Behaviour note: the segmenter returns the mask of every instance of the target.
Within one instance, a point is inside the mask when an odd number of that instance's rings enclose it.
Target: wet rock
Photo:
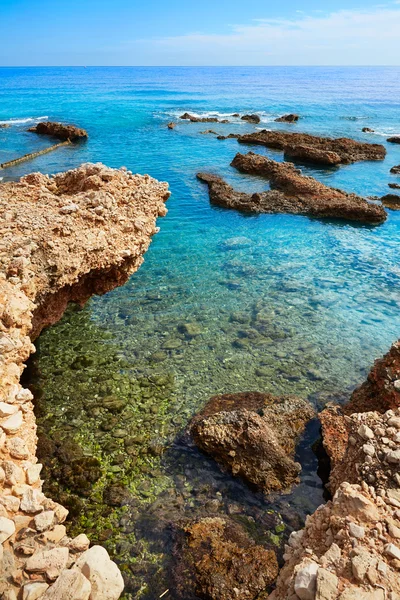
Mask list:
[[[392,210],[400,210],[400,195],[392,194],[388,194],[380,198],[381,201],[384,206]]]
[[[194,322],[189,322],[183,324],[178,327],[179,331],[189,338],[194,338],[202,334],[203,330],[200,325]]]
[[[182,345],[182,340],[178,338],[167,338],[162,345],[162,348],[166,350],[174,350],[179,349]]]
[[[239,394],[230,394],[213,397],[206,405],[202,412],[195,416],[190,425],[190,430],[196,444],[201,450],[210,455],[224,468],[266,492],[287,488],[296,481],[301,467],[293,460],[296,443],[308,420],[312,418],[314,411],[307,402],[293,397],[277,397],[267,394],[250,392]]]
[[[390,170],[391,173],[396,174],[400,174],[400,165],[396,165],[398,166],[393,166]]]
[[[387,142],[395,144],[400,144],[400,136],[392,136],[387,139]]]
[[[247,121],[247,122],[256,124],[260,123],[261,120],[259,116],[255,114],[249,114],[247,115],[243,115],[241,118],[241,120]]]
[[[278,571],[277,559],[274,552],[255,544],[238,524],[228,518],[208,517],[186,525],[179,536],[175,551],[177,562],[174,572],[175,585],[178,598],[188,600],[200,597],[210,600],[253,600],[274,581]]]
[[[171,130],[175,128],[176,127],[176,123],[172,122],[171,122],[167,125],[168,129],[170,129]]]
[[[268,178],[273,189],[265,192],[250,194],[236,191],[218,176],[200,172],[197,177],[208,185],[209,189],[210,203],[244,212],[265,213],[286,213],[299,214],[323,218],[333,218],[370,223],[380,223],[386,220],[387,215],[382,206],[375,205],[360,197],[328,187],[312,178],[303,176],[291,163],[278,163],[265,157],[251,153],[245,155],[237,154],[231,165],[242,172],[254,174]]]
[[[206,134],[219,135],[214,130],[210,129],[207,130],[199,132],[201,133],[199,134],[208,135]]]
[[[53,122],[41,122],[27,130],[42,135],[46,135],[58,138],[58,139],[65,140],[69,139],[73,141],[85,139],[89,136],[86,131],[73,125],[66,125],[61,123]]]
[[[229,121],[225,120],[220,121],[218,118],[214,117],[198,117],[187,113],[182,114],[179,118],[184,120],[188,120],[192,122],[200,122],[204,123],[209,122],[220,122],[225,123]]]
[[[327,151],[337,153],[341,158],[341,164],[347,164],[361,160],[383,160],[386,155],[386,150],[383,145],[360,142],[347,138],[328,138],[320,137],[304,133],[289,133],[278,131],[273,131],[263,130],[258,132],[238,136],[238,143],[262,145],[267,147],[284,151],[300,146],[311,147],[316,150]]]
[[[283,122],[294,123],[298,122],[299,118],[300,118],[298,114],[294,114],[290,113],[292,114],[287,114],[275,119],[275,122]]]
[[[91,585],[91,592],[90,596],[91,600],[118,600],[124,588],[124,583],[120,572],[116,564],[111,561],[106,550],[100,546],[94,546],[83,553],[76,563],[76,568],[80,569],[82,573],[89,581]]]
[[[298,145],[296,146],[285,148],[285,159],[297,159],[303,162],[308,162],[316,164],[321,164],[331,166],[337,165],[341,163],[341,158],[339,154],[335,152],[312,147],[311,145]]]
[[[236,237],[230,238],[226,240],[221,244],[222,248],[226,249],[227,250],[231,250],[249,247],[253,245],[252,240],[246,237],[242,236],[238,236]]]
[[[120,412],[124,409],[127,404],[127,400],[123,398],[115,396],[106,396],[100,400],[102,407],[111,412]]]

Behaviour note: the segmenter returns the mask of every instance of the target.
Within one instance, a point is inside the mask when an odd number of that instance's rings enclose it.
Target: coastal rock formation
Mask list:
[[[297,152],[297,157],[305,159],[309,156],[310,148],[321,151],[321,158],[323,152],[336,153],[340,158],[340,164],[349,164],[353,162],[364,160],[383,160],[387,154],[384,145],[376,144],[363,143],[347,138],[334,138],[320,137],[304,133],[291,133],[276,131],[263,130],[258,132],[237,136],[239,143],[261,145],[269,148],[281,150],[285,152]],[[303,151],[303,157],[301,150],[294,150],[298,146],[306,147]],[[332,165],[332,157],[328,156],[328,165]]]
[[[56,122],[41,122],[36,125],[28,129],[29,132],[34,132],[38,134],[51,136],[63,140],[67,140],[76,141],[85,139],[89,136],[86,131],[73,125],[68,125]]]
[[[278,571],[277,559],[274,552],[254,543],[239,524],[229,518],[208,517],[186,525],[182,529],[174,553],[178,560],[174,573],[176,593],[183,600],[189,600],[200,597],[209,600],[254,600],[276,579]]]
[[[115,170],[100,164],[86,164],[74,170],[51,177],[36,173],[23,177],[20,181],[2,184],[0,192],[0,493],[0,539],[1,543],[0,592],[6,598],[61,598],[66,589],[76,590],[76,597],[118,599],[123,587],[121,575],[104,550],[87,549],[90,542],[82,539],[70,540],[63,525],[68,513],[66,509],[44,496],[40,476],[42,466],[36,459],[36,428],[31,392],[21,387],[19,380],[28,356],[35,351],[32,341],[43,328],[59,319],[69,301],[83,303],[94,293],[103,293],[124,282],[139,267],[152,236],[156,231],[155,223],[157,216],[165,214],[165,202],[169,194],[167,184],[157,182],[148,176],[133,175],[125,169]],[[99,581],[103,582],[105,589],[99,591]]]
[[[247,115],[243,115],[241,118],[241,120],[247,121],[247,122],[256,124],[260,123],[261,120],[259,116],[255,114],[249,114]]]
[[[316,148],[310,145],[306,145],[298,144],[300,145],[286,147],[284,154],[286,159],[288,158],[295,159],[300,161],[331,166],[339,165],[342,161],[340,155],[336,152],[325,150],[320,148]]]
[[[391,173],[396,174],[400,174],[400,165],[399,165],[392,167],[390,170]]]
[[[392,210],[400,210],[400,196],[395,194],[388,194],[380,198],[381,201],[383,205],[384,206]],[[391,187],[397,187],[396,184],[391,184]]]
[[[400,144],[400,136],[392,136],[387,139],[387,142],[395,144]]]
[[[172,122],[171,122],[167,125],[168,129],[170,129],[171,130],[175,128],[176,127],[176,123]]]
[[[398,183],[389,183],[388,186],[392,189],[400,189],[400,184]]]
[[[203,410],[192,421],[189,429],[198,448],[210,455],[224,468],[267,493],[273,491],[287,488],[296,481],[300,470],[300,465],[293,460],[296,443],[307,422],[315,415],[309,403],[294,397],[275,397],[269,394],[250,392],[238,394],[229,394],[212,397]]]
[[[294,123],[298,122],[299,118],[300,118],[298,114],[294,114],[290,113],[292,114],[287,114],[275,119],[275,122],[281,122]]]
[[[192,122],[206,123],[210,122],[217,123],[228,123],[229,121],[225,119],[226,120],[219,120],[218,118],[214,117],[198,117],[187,113],[182,114],[179,118],[184,120],[188,120]]]
[[[400,341],[396,341],[392,346],[388,353],[382,358],[376,360],[368,375],[367,380],[353,392],[349,402],[343,408],[344,414],[349,415],[356,413],[361,413],[371,411],[376,411],[383,413],[391,409],[396,409],[400,407]]]
[[[387,215],[382,206],[370,203],[361,197],[328,187],[310,177],[302,176],[300,171],[291,163],[278,163],[265,157],[252,153],[245,155],[237,154],[231,164],[241,172],[250,173],[265,177],[270,180],[271,190],[263,192],[251,194],[236,191],[221,178],[217,176],[203,173],[196,175],[200,180],[208,184],[211,203],[221,206],[246,212],[265,213],[288,213],[305,215],[324,218],[334,218],[376,224],[385,221]]]

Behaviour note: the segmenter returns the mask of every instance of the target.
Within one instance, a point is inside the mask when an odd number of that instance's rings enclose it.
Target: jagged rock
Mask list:
[[[56,581],[45,593],[42,600],[88,600],[98,598],[92,593],[92,587],[90,581],[84,576],[80,570],[76,568],[69,569],[71,570],[66,569],[61,572],[60,575]],[[111,596],[108,597],[111,600]]]
[[[55,514],[53,510],[48,510],[40,513],[34,517],[34,521],[36,529],[40,532],[44,531],[48,529],[52,526],[54,520]]]
[[[387,139],[387,142],[395,144],[400,144],[400,136],[392,136]]]
[[[388,194],[380,198],[381,201],[384,206],[393,210],[400,210],[400,196],[395,194]]]
[[[298,114],[294,114],[290,113],[292,114],[287,114],[275,119],[275,122],[281,122],[294,123],[298,122],[299,118],[300,118]]]
[[[285,158],[294,159],[298,159],[304,162],[316,163],[316,164],[320,163],[326,165],[330,165],[334,166],[340,164],[342,160],[339,154],[336,152],[315,148],[310,145],[303,145],[305,144],[285,148]]]
[[[204,518],[184,526],[179,536],[174,554],[177,558],[177,564],[174,571],[176,592],[179,599],[188,600],[199,597],[211,600],[251,600],[259,597],[259,593],[265,590],[276,578],[278,570],[277,560],[274,552],[254,543],[239,524],[227,518]]]
[[[398,166],[393,166],[390,170],[391,173],[396,174],[400,174],[400,165],[396,165]]]
[[[90,600],[117,600],[123,591],[124,583],[120,572],[116,564],[110,560],[108,553],[102,546],[94,546],[83,553],[77,561],[75,565],[89,581],[91,585],[91,589]]]
[[[383,145],[360,142],[347,138],[331,138],[315,136],[310,134],[302,133],[290,133],[278,131],[263,130],[258,132],[242,135],[233,134],[233,136],[238,138],[239,143],[260,145],[279,150],[286,151],[299,146],[311,147],[315,150],[333,152],[341,156],[341,164],[347,164],[361,160],[383,160],[386,155],[386,150]]]
[[[68,561],[69,553],[68,548],[62,547],[60,548],[56,548],[49,550],[39,551],[32,555],[27,561],[25,567],[26,571],[34,573],[42,573],[55,572],[60,573],[64,568],[65,570]]]
[[[21,411],[18,411],[5,420],[0,423],[0,427],[8,434],[13,434],[17,433],[20,429],[23,423],[23,416]]]
[[[31,582],[24,585],[22,591],[22,600],[37,600],[43,597],[43,595],[49,587],[49,586],[46,582],[42,582],[38,581],[39,582]],[[62,598],[60,595],[60,599]]]
[[[228,394],[211,398],[201,413],[195,416],[190,425],[190,431],[197,446],[203,451],[210,455],[224,468],[266,492],[287,488],[297,480],[300,467],[293,459],[296,443],[308,420],[313,417],[314,411],[308,403],[294,397],[275,397],[268,394],[251,392],[239,394]]]
[[[36,125],[28,129],[29,132],[34,132],[38,134],[44,135],[48,135],[63,140],[71,139],[69,140],[73,141],[82,139],[86,139],[88,135],[86,131],[73,125],[66,125],[61,123],[53,122],[41,122]]]
[[[255,114],[250,114],[248,115],[243,115],[241,118],[241,120],[256,124],[260,123],[261,120],[259,116]]]
[[[381,223],[388,217],[382,206],[370,203],[366,200],[355,195],[330,188],[310,177],[302,176],[300,171],[291,163],[278,163],[270,159],[250,152],[246,155],[237,154],[231,164],[240,171],[265,177],[269,180],[272,189],[265,192],[250,194],[236,191],[218,176],[200,172],[197,177],[208,185],[211,203],[245,212],[266,213],[291,213],[323,218],[333,218],[370,223]]]
[[[73,552],[83,552],[87,550],[89,548],[90,542],[89,538],[84,534],[80,534],[74,538],[70,541],[68,545],[69,549]]]
[[[294,590],[300,600],[315,600],[317,581],[317,573],[320,566],[314,562],[310,561],[300,567],[300,568],[297,572],[294,584]]]
[[[192,122],[197,122],[206,123],[211,122],[216,123],[220,122],[221,123],[226,123],[230,121],[226,120],[219,120],[218,118],[214,117],[197,117],[188,113],[184,113],[184,114],[179,117],[179,118],[184,120],[188,120]]]

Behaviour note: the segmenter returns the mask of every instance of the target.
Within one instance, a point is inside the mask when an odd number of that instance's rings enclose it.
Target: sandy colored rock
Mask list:
[[[300,118],[298,114],[291,113],[282,116],[275,119],[275,122],[281,122],[294,123],[298,122],[299,118]]]
[[[400,195],[394,194],[387,194],[379,199],[381,200],[381,201],[383,205],[384,206],[391,209],[392,210],[400,210]]]
[[[117,600],[123,591],[124,583],[120,572],[116,564],[111,561],[106,550],[100,546],[94,546],[83,553],[77,561],[75,565],[89,581],[91,585],[91,589],[90,600]]]
[[[91,596],[91,585],[88,579],[82,574],[80,570],[76,568],[63,570],[57,580],[46,592],[43,597],[43,600],[88,600],[95,596]]]

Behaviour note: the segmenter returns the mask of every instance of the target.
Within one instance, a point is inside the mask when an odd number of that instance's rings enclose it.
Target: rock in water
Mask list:
[[[218,176],[206,173],[200,173],[196,176],[202,181],[208,184],[211,203],[221,206],[246,212],[265,213],[291,213],[323,218],[332,218],[376,224],[381,223],[386,220],[387,214],[383,207],[369,202],[365,199],[353,194],[349,194],[338,189],[330,188],[310,177],[306,177],[291,163],[279,163],[251,152],[246,155],[237,154],[231,164],[242,172],[254,174],[267,178],[270,182],[272,190],[251,194],[236,191]]]
[[[387,139],[387,142],[395,144],[400,144],[400,136],[392,136]]]
[[[308,150],[309,147],[322,152],[334,152],[339,155],[341,164],[347,164],[362,160],[383,160],[386,155],[386,150],[383,145],[360,142],[347,138],[329,138],[316,136],[304,133],[292,133],[277,131],[264,130],[244,135],[233,136],[238,138],[239,143],[260,145],[287,152],[291,150],[293,152],[296,147],[303,146]],[[307,158],[309,150],[306,151],[304,158]],[[298,156],[300,159],[300,151],[297,151]]]
[[[364,127],[363,129],[362,127],[362,132],[367,133],[373,133],[374,131],[374,130],[368,127]]]
[[[261,120],[259,116],[255,114],[251,114],[247,115],[243,115],[241,118],[241,120],[256,124],[260,123],[260,119]]]
[[[396,165],[398,166],[393,166],[390,170],[391,173],[396,174],[400,174],[400,165]]]
[[[296,481],[301,468],[294,460],[295,446],[306,424],[314,415],[313,409],[306,401],[293,397],[275,397],[269,394],[251,392],[218,396],[212,397],[201,413],[195,416],[190,425],[190,431],[198,448],[210,455],[224,468],[267,493],[289,487]]]
[[[298,114],[291,114],[284,115],[276,119],[275,118],[275,122],[284,122],[293,123],[298,122],[299,118],[300,118]]]
[[[384,206],[392,210],[400,210],[400,196],[395,194],[388,194],[382,197],[381,196],[381,201]],[[396,184],[392,184],[393,187]]]
[[[63,140],[68,140],[74,141],[86,139],[88,135],[86,131],[73,125],[68,125],[56,122],[41,122],[36,125],[28,129],[29,132],[34,132],[38,134],[51,136]]]
[[[179,600],[191,600],[199,597],[209,600],[253,600],[275,580],[278,572],[277,560],[274,552],[254,543],[248,536],[242,527],[230,519],[216,517],[203,519],[186,525],[180,533],[174,553],[178,560],[174,573],[176,592]]]

